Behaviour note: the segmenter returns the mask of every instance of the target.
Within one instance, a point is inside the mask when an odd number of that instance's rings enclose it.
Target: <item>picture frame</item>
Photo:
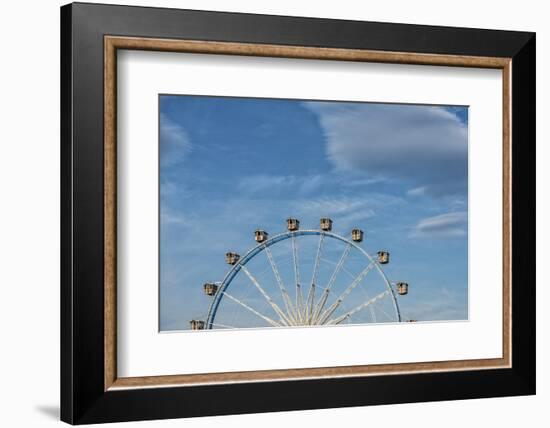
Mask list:
[[[76,424],[352,406],[535,394],[535,33],[258,15],[75,3],[61,7],[61,420]],[[117,376],[117,198],[117,55],[118,50],[132,50],[357,62],[502,69],[503,95],[503,160],[486,159],[503,165],[503,287],[502,358],[356,366],[343,366],[123,378]]]

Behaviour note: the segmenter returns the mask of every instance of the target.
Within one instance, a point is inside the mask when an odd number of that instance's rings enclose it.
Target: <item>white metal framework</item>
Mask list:
[[[363,239],[363,231],[354,229],[350,239],[332,232],[332,220],[323,217],[320,222],[320,230],[300,230],[298,219],[287,219],[287,232],[268,237],[267,232],[260,230],[255,231],[255,239],[258,244],[241,257],[235,253],[226,253],[226,262],[232,266],[221,282],[204,284],[204,292],[212,299],[205,322],[197,320],[191,320],[191,328],[195,330],[221,328],[239,328],[217,320],[222,302],[230,302],[263,325],[275,327],[323,325],[336,325],[346,322],[354,322],[357,315],[369,308],[370,322],[377,322],[375,307],[386,300],[386,310],[380,307],[386,317],[386,321],[402,322],[396,295],[408,294],[408,284],[403,282],[394,284],[389,281],[381,266],[388,263],[390,254],[386,251],[379,251],[376,256],[371,256],[359,244]],[[270,247],[290,239],[292,281],[292,294],[285,284],[278,264]],[[309,236],[319,236],[312,263],[310,280],[304,280],[300,267],[300,239]],[[331,242],[340,242],[344,247],[325,284],[321,287],[318,282],[320,269],[327,260],[322,256]],[[377,272],[381,286],[374,294],[368,295],[365,291],[360,300],[348,299],[353,291],[363,285],[370,272]],[[246,278],[261,301],[241,297],[233,294],[231,285],[239,274]],[[270,288],[257,277],[249,267],[249,263],[262,252],[265,253],[266,270],[271,271]],[[364,259],[362,268],[352,275],[346,268],[346,262],[352,252],[356,254],[359,261]],[[341,272],[347,273],[350,279],[342,278]]]

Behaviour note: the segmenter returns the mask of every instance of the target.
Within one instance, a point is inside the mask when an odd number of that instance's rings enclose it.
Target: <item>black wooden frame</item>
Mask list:
[[[77,3],[61,7],[61,420],[75,424],[336,407],[535,394],[535,33],[257,15]],[[104,355],[103,234],[104,230],[103,169],[103,40],[105,35],[311,46],[439,54],[505,57],[512,58],[512,158],[513,172],[512,195],[512,368],[349,378],[304,380],[104,391]]]

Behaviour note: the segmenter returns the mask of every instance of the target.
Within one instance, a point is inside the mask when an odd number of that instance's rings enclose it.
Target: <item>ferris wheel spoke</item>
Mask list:
[[[349,270],[342,266],[341,271],[347,274],[350,278],[354,278],[355,276],[355,274],[351,273]],[[324,262],[333,266],[336,266],[337,262],[332,261],[321,257],[321,262]]]
[[[315,259],[313,271],[307,298],[306,303],[306,320],[309,325],[312,319],[315,296],[317,277],[320,264],[322,249],[325,235],[323,232],[320,236]]]
[[[370,299],[358,306],[344,314],[334,319],[327,321],[326,325],[334,325],[339,324],[349,318],[356,313],[366,308],[384,297],[390,293],[389,289],[385,291]]]
[[[372,261],[363,271],[359,273],[349,286],[346,289],[335,301],[328,309],[319,316],[318,324],[324,324],[340,305],[349,295],[361,282],[366,276],[374,267],[374,263]]]
[[[230,329],[235,329],[239,327],[236,327],[223,324],[212,323],[212,326],[223,328]]]
[[[304,320],[303,305],[303,295],[301,287],[300,278],[299,265],[298,248],[298,244],[294,233],[292,236],[292,247],[294,271],[295,278],[296,298],[296,314],[298,319],[301,324]]]
[[[282,326],[281,324],[262,314],[246,304],[233,296],[226,292],[223,292],[223,295],[251,312],[264,320],[274,327],[278,327]]]
[[[296,325],[296,317],[293,305],[288,292],[280,275],[279,271],[275,262],[271,251],[269,247],[265,246],[265,252],[279,287],[285,306],[287,313],[287,317]]]
[[[392,319],[391,315],[388,314],[388,312],[386,312],[381,306],[377,306],[378,310],[382,312],[387,318],[387,319],[391,320]],[[369,308],[374,311],[372,306]]]
[[[287,317],[282,310],[273,300],[269,295],[259,283],[252,273],[244,265],[240,267],[245,273],[254,285],[266,300],[272,308],[281,319],[282,322],[287,325],[292,325],[292,323]]]
[[[352,247],[348,242],[340,258],[322,295],[317,304],[313,315],[312,316],[312,321],[314,324],[323,310],[329,295],[331,289],[339,273],[342,268],[349,253]]]
[[[375,323],[377,322],[376,315],[374,309],[372,305],[368,305],[370,306],[368,307],[370,312],[373,323]]]

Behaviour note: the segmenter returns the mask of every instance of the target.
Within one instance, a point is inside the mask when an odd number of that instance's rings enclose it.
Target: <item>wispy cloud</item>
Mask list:
[[[427,186],[421,186],[409,190],[407,191],[407,195],[412,196],[422,196],[426,195],[428,189]]]
[[[414,319],[420,321],[461,320],[466,320],[468,316],[467,292],[465,287],[457,287],[443,281],[437,288],[431,288],[428,290],[422,290],[423,284],[414,284],[414,290],[415,296],[412,301],[408,299],[407,303],[401,306],[402,314],[405,319]],[[414,297],[412,294],[407,297]]]
[[[462,237],[466,235],[467,231],[467,213],[462,211],[463,212],[454,212],[426,218],[419,221],[411,231],[410,236],[412,237],[429,238],[445,238]]]
[[[188,220],[182,212],[171,209],[167,206],[163,206],[161,212],[160,220],[162,225],[177,225],[181,226],[188,225]]]
[[[355,187],[361,187],[374,185],[383,183],[387,183],[391,182],[391,179],[380,176],[375,177],[361,178],[347,180],[342,183],[344,186]]]
[[[191,141],[185,129],[180,125],[164,114],[160,114],[160,140],[161,148],[160,152],[161,166],[168,167],[181,163],[192,149]]]
[[[161,179],[160,185],[161,191],[161,198],[164,200],[170,199],[173,202],[179,200],[183,198],[188,198],[193,196],[193,191],[184,183],[178,182],[168,179]]]
[[[376,216],[377,211],[381,211],[389,206],[402,203],[402,199],[391,195],[375,194],[364,194],[359,197],[335,197],[331,198],[327,197],[307,200],[297,203],[294,211],[297,215],[312,218],[329,217],[337,220],[339,228],[346,229],[360,225],[366,220]]]
[[[283,191],[306,193],[312,192],[318,189],[326,178],[320,175],[301,176],[301,177],[293,175],[269,175],[259,174],[245,177],[241,179],[238,186],[241,191],[248,193],[257,193],[267,191],[273,192],[278,190]]]
[[[315,212],[322,216],[335,216],[343,214],[348,215],[353,212],[363,212],[365,218],[373,216],[374,212],[369,206],[368,200],[359,200],[351,198],[325,198],[305,201],[300,205],[300,212]]]
[[[340,104],[325,102],[303,103],[309,109],[317,114],[327,142],[326,147],[326,156],[338,171],[360,171],[373,175],[386,174],[390,171],[396,177],[412,180],[419,188],[424,187],[426,193],[434,195],[447,195],[463,191],[466,185],[467,167],[467,126],[455,114],[444,108],[427,106],[359,104]]]

